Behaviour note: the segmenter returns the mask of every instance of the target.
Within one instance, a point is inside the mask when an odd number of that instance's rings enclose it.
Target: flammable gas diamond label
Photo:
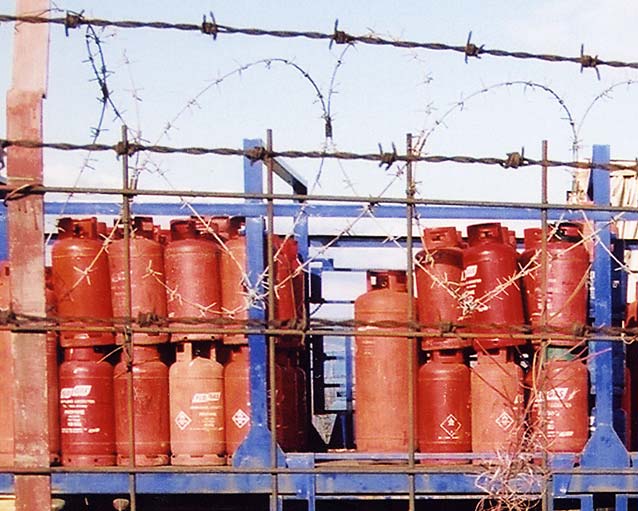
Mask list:
[[[242,428],[249,422],[250,418],[240,407],[234,414],[233,413],[232,420],[236,426],[240,429]]]
[[[192,422],[192,420],[184,411],[180,411],[175,418],[175,422],[176,424],[182,431],[186,429]]]
[[[454,438],[462,426],[460,422],[453,414],[449,414],[440,425],[441,429],[451,438]]]
[[[514,419],[504,410],[495,421],[498,426],[504,431],[508,431],[514,423]]]

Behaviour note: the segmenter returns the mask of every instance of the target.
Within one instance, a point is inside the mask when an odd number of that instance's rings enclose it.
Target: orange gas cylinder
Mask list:
[[[230,361],[225,365],[224,374],[225,418],[226,448],[228,455],[231,457],[250,431],[250,388],[249,373],[250,365],[248,345],[233,346]]]
[[[177,346],[176,361],[170,366],[169,376],[170,411],[171,465],[223,465],[225,460],[224,406],[223,385],[223,367],[215,359],[214,347],[186,342]]]
[[[299,420],[298,413],[296,378],[298,377],[296,369],[291,364],[287,353],[280,350],[276,354],[276,434],[277,440],[281,448],[287,452],[299,450],[298,425]]]
[[[140,466],[168,465],[170,445],[168,367],[160,360],[157,346],[133,346],[133,389],[134,397],[133,410],[135,446],[135,465]],[[129,444],[128,395],[127,356],[123,352],[121,361],[114,368],[115,423],[117,460],[117,465],[128,465],[130,455]]]
[[[548,231],[550,236],[547,242],[547,325],[551,330],[569,333],[576,327],[581,327],[587,323],[588,306],[589,255],[582,240],[581,226],[574,223],[563,223],[550,227]],[[526,274],[523,279],[525,303],[529,321],[534,329],[541,327],[541,316],[543,304],[541,259],[542,237],[541,229],[525,229],[525,250],[521,256],[520,263]],[[578,343],[580,339],[573,340],[551,340],[552,344],[569,346]]]
[[[80,467],[115,465],[115,436],[113,380],[113,367],[105,360],[104,354],[90,347],[65,348],[64,362],[60,365],[60,390],[59,399],[61,423],[61,452],[63,465]]]
[[[523,374],[521,369],[515,362],[507,349],[502,349],[492,353],[478,353],[478,362],[471,372],[472,448],[473,452],[480,453],[508,452],[519,447],[523,432],[524,412]]]
[[[522,297],[517,278],[517,254],[515,248],[503,242],[501,226],[498,222],[468,226],[468,235],[469,247],[464,251],[463,258],[464,269],[461,286],[462,296],[461,301],[463,322],[471,333],[487,334],[501,331],[493,337],[476,337],[473,342],[476,352],[515,345],[524,344],[524,340],[511,337],[507,334],[522,329],[524,323]]]
[[[207,319],[219,319],[221,315],[221,289],[219,245],[208,236],[199,234],[195,220],[171,220],[171,240],[165,250],[164,259],[167,290],[167,308],[169,318],[188,318],[200,322]],[[199,333],[181,333],[177,332],[172,334],[172,341],[209,339],[216,336]],[[170,326],[178,326],[181,324],[176,322]]]
[[[418,321],[422,326],[422,330],[435,332],[440,330],[442,325],[458,323],[461,314],[460,301],[460,284],[463,267],[463,256],[461,248],[461,239],[454,227],[426,228],[423,235],[425,249],[416,254],[415,263],[415,277],[417,289],[417,309]],[[422,350],[458,349],[468,346],[472,343],[468,339],[452,338],[423,337],[421,343]]]
[[[242,228],[245,222],[244,217],[234,217],[229,221],[228,239],[222,247],[220,262],[220,272],[223,277],[221,283],[221,297],[224,317],[241,321],[236,324],[231,324],[229,328],[240,328],[244,326],[243,322],[247,321],[249,304],[245,279],[246,275],[246,240]],[[241,334],[230,334],[224,336],[224,341],[231,344],[246,342],[246,337]]]
[[[165,318],[167,313],[166,302],[164,259],[164,248],[156,239],[154,226],[151,217],[136,217],[133,221],[133,227],[130,240],[130,268],[131,310],[133,319],[144,317],[152,318],[156,317]],[[109,246],[109,262],[111,277],[111,297],[114,315],[121,318],[128,315],[125,302],[127,281],[126,277],[125,250],[125,239],[117,239]],[[139,332],[132,335],[134,344],[156,344],[168,341],[168,333],[152,334]],[[122,335],[118,335],[116,339],[118,343],[123,343]]]
[[[409,398],[407,390],[409,374],[413,374],[416,385],[416,352],[412,358],[415,362],[411,372],[409,367],[410,351],[414,346],[408,339],[397,337],[355,336],[355,393],[356,400],[355,423],[355,437],[358,450],[370,452],[396,452],[407,450],[409,423],[408,418]],[[402,271],[367,271],[368,291],[355,300],[354,313],[358,331],[368,333],[380,328],[373,323],[388,322],[395,325],[388,328],[402,328],[400,324],[407,325],[409,301],[406,285],[406,273]]]
[[[103,240],[99,238],[97,221],[95,217],[81,220],[63,218],[58,221],[58,238],[52,247],[52,271],[53,289],[56,296],[58,316],[62,318],[82,318],[82,321],[70,323],[74,326],[78,325],[79,331],[62,331],[60,342],[63,347],[104,345],[113,344],[113,335],[108,332],[87,332],[81,328],[85,326],[105,326],[105,321],[111,319],[113,315],[110,297],[110,277],[108,259]]]
[[[530,396],[531,405],[530,426],[543,450],[550,452],[581,452],[588,440],[589,426],[589,417],[588,402],[589,398],[588,381],[588,371],[586,365],[579,360],[549,360],[545,364],[535,381],[528,380],[531,389]]]
[[[472,447],[471,436],[470,377],[470,368],[465,364],[462,351],[431,351],[429,360],[419,369],[417,396],[418,444],[420,453],[456,453],[471,452]],[[426,461],[432,463],[460,463],[464,460],[446,460],[443,455],[440,460]]]

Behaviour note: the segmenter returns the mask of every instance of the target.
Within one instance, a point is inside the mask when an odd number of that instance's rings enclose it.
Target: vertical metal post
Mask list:
[[[274,231],[274,205],[272,197],[268,197],[266,205],[267,232],[268,312],[268,328],[273,328],[275,321],[275,293],[276,277],[273,241]],[[270,396],[270,428],[271,436],[270,455],[272,468],[277,468],[277,444],[276,431],[277,417],[276,400],[277,396],[276,379],[275,337],[269,334],[266,338],[268,343],[268,361]],[[273,149],[272,130],[268,129],[266,136],[266,148],[268,155],[266,160],[267,172],[267,195],[273,196],[273,159],[271,155]],[[279,502],[278,495],[278,476],[275,472],[271,478],[271,486],[270,507],[271,511],[277,511]]]
[[[248,335],[250,354],[250,389],[251,411],[251,428],[247,437],[233,457],[233,465],[240,467],[271,467],[271,454],[272,442],[271,433],[268,428],[267,369],[268,352],[266,337],[263,333]],[[248,285],[252,296],[263,296],[264,255],[264,224],[263,217],[248,217],[246,223],[247,267]],[[244,190],[250,193],[263,193],[263,170],[261,162],[254,162],[244,157]],[[265,325],[266,315],[262,304],[253,301],[249,308],[249,320],[260,325]],[[244,150],[262,146],[261,140],[244,140]],[[262,199],[247,199],[249,203],[262,204]],[[277,462],[284,456],[277,447]]]
[[[406,196],[408,200],[406,204],[406,235],[408,308],[407,315],[408,329],[412,330],[414,326],[414,301],[413,264],[413,229],[414,207],[413,201],[415,193],[415,185],[413,177],[413,164],[411,159],[413,147],[412,134],[406,134],[406,153],[408,158],[406,165]],[[415,464],[416,401],[415,396],[416,341],[414,337],[409,337],[402,341],[408,343],[408,420],[409,424],[408,439],[408,465],[411,471],[409,475],[409,511],[415,511],[415,475],[413,471]]]
[[[541,188],[541,202],[543,206],[541,210],[541,297],[542,301],[541,314],[541,330],[543,334],[537,359],[538,368],[535,375],[544,374],[543,369],[547,354],[547,342],[546,331],[548,315],[547,291],[548,287],[548,259],[547,255],[548,241],[548,212],[547,208],[548,200],[548,140],[542,140],[542,149]],[[546,403],[545,395],[546,389],[543,381],[536,381],[536,394],[535,398],[539,404],[542,430],[543,434],[542,438],[547,438]],[[543,511],[548,511],[551,507],[551,475],[544,482],[542,504]],[[545,473],[547,473],[548,455],[547,450],[543,449],[543,455],[542,462]],[[538,393],[540,389],[541,395],[539,399]]]
[[[12,333],[15,385],[14,430],[15,467],[19,469],[49,469],[46,346],[46,334]],[[12,300],[13,313],[45,317],[44,235],[43,199],[41,195],[28,195],[8,203],[8,218],[10,277]],[[7,133],[9,138],[42,141],[43,98],[46,93],[47,80],[49,24],[25,24],[16,27],[14,38],[14,50],[12,84],[7,96]],[[7,151],[7,170],[8,184],[15,187],[41,184],[43,177],[43,149],[11,147]],[[16,509],[20,511],[49,510],[51,505],[51,484],[49,475],[15,475]],[[23,15],[48,12],[50,0],[16,0],[16,15]]]
[[[589,367],[592,384],[592,392],[595,396],[594,423],[595,430],[585,447],[581,461],[582,467],[629,467],[629,455],[613,427],[613,342],[594,339],[589,342]],[[611,327],[611,264],[609,250],[611,239],[609,223],[600,221],[593,224],[597,234],[594,252],[593,275],[593,283],[590,294],[594,308],[594,328]],[[592,176],[595,205],[610,205],[610,181],[609,172],[606,166],[610,160],[610,148],[606,145],[594,145],[592,161],[593,165]]]
[[[129,475],[129,487],[130,507],[131,511],[136,511],[136,501],[135,446],[134,387],[134,354],[131,328],[132,316],[131,264],[131,249],[130,245],[131,235],[131,218],[130,197],[126,194],[122,195],[122,214],[125,270],[125,306],[126,316],[124,320],[124,343],[122,357],[127,363],[127,408],[128,430],[129,460],[129,467],[131,471]],[[129,189],[128,133],[125,124],[121,129],[121,139],[124,150],[122,156],[122,185],[125,190]]]

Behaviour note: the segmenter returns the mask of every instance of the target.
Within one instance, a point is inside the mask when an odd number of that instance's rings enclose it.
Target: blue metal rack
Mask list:
[[[416,499],[456,496],[480,497],[482,492],[476,484],[482,470],[471,465],[436,468],[418,465],[413,471],[399,465],[350,465],[348,469],[324,463],[327,456],[313,453],[278,454],[275,467],[271,458],[271,434],[268,428],[267,357],[266,335],[249,335],[251,363],[251,432],[234,456],[232,467],[180,470],[170,466],[136,472],[136,491],[141,494],[203,493],[208,494],[269,493],[275,475],[281,499],[307,500],[308,509],[313,509],[319,499],[387,497],[407,498],[412,476]],[[582,510],[594,510],[594,494],[614,494],[616,510],[626,510],[630,499],[638,497],[638,454],[627,452],[615,428],[614,390],[622,379],[619,369],[625,361],[621,343],[600,339],[589,342],[591,393],[595,396],[594,431],[578,463],[574,455],[556,455],[551,460],[552,471],[547,485],[552,505],[554,500],[570,499],[579,502]],[[246,235],[248,247],[248,277],[253,286],[260,285],[258,277],[264,269],[264,221],[266,206],[262,199],[248,199],[242,204],[192,204],[202,214],[246,215]],[[56,494],[126,494],[129,488],[128,470],[119,468],[77,472],[52,468],[52,488]],[[482,219],[539,220],[539,208],[513,204],[467,205],[437,203],[416,205],[417,214],[428,219]],[[294,229],[302,258],[308,258],[310,246],[321,243],[323,239],[310,237],[308,225],[309,218],[345,218],[359,216],[362,205],[353,203],[307,204],[299,202],[273,205],[275,216],[299,217]],[[609,252],[597,244],[593,270],[592,301],[595,327],[612,326],[611,263]],[[595,204],[609,206],[609,174],[604,167],[610,158],[608,146],[594,146],[592,175]],[[91,215],[119,215],[120,207],[116,203],[71,204],[46,203],[46,215]],[[135,203],[132,208],[135,215],[178,216],[185,214],[180,204]],[[263,163],[244,160],[244,188],[246,192],[263,193]],[[611,211],[591,210],[587,217],[594,221],[601,242],[608,248],[611,243],[609,224],[615,213]],[[377,218],[405,218],[405,206],[375,200],[374,213]],[[274,169],[292,188],[295,194],[307,193],[304,183],[289,169],[279,162]],[[581,214],[566,207],[552,207],[548,212],[548,220],[582,219]],[[10,493],[13,488],[13,474],[4,472],[0,477],[0,491]],[[343,245],[374,246],[376,240],[365,239],[341,239]],[[266,320],[263,308],[253,306],[248,313],[251,320]],[[522,493],[539,494],[543,489],[539,483],[529,487],[521,487]],[[245,140],[244,148],[264,145],[260,140]],[[623,220],[638,219],[638,213],[627,212]],[[0,218],[0,235],[7,229],[3,214]],[[357,461],[373,458],[359,455]],[[3,244],[0,255],[7,255]]]

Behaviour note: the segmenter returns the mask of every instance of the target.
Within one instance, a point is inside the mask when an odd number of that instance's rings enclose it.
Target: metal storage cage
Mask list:
[[[170,315],[132,314],[131,252],[131,220],[135,215],[172,219],[186,216],[179,203],[132,203],[138,195],[170,195],[130,188],[128,156],[146,148],[130,142],[125,127],[119,145],[102,149],[115,151],[122,164],[122,188],[98,191],[122,197],[122,203],[46,203],[41,195],[75,190],[40,186],[41,144],[29,125],[17,127],[17,140],[7,140],[9,180],[3,187],[6,211],[0,212],[0,235],[8,240],[0,246],[0,255],[15,265],[11,272],[12,307],[2,315],[2,330],[11,331],[15,372],[15,411],[4,411],[15,416],[14,460],[0,471],[0,493],[16,496],[19,509],[55,506],[71,509],[204,509],[406,509],[489,508],[528,509],[627,509],[638,496],[635,452],[628,431],[621,397],[628,382],[625,367],[636,363],[630,344],[636,332],[624,326],[627,284],[623,272],[616,271],[623,263],[622,249],[631,247],[635,241],[613,237],[611,226],[620,212],[624,221],[638,220],[634,206],[610,206],[610,147],[594,145],[591,167],[592,204],[549,204],[546,191],[548,162],[545,148],[543,159],[534,163],[543,167],[542,200],[538,204],[480,203],[455,200],[435,201],[416,198],[413,166],[418,159],[408,134],[405,154],[385,153],[361,158],[388,165],[405,162],[405,198],[310,195],[305,184],[274,150],[270,131],[265,140],[249,139],[231,155],[243,158],[244,192],[176,192],[172,195],[217,198],[220,202],[193,204],[199,216],[226,215],[245,217],[246,288],[250,298],[247,316],[222,322],[193,322],[188,326],[172,324]],[[445,458],[438,453],[417,453],[416,367],[418,342],[431,337],[469,339],[485,334],[485,325],[444,325],[435,334],[420,326],[414,313],[414,260],[420,232],[416,232],[414,219],[459,221],[520,220],[540,227],[543,237],[542,266],[547,266],[547,233],[551,222],[584,220],[591,223],[594,246],[590,279],[589,324],[560,338],[586,340],[591,402],[591,432],[582,452],[521,451],[503,460],[493,453],[463,451],[447,457],[464,463],[430,464]],[[134,358],[124,359],[128,426],[128,460],[118,466],[79,467],[50,465],[46,405],[47,372],[44,334],[76,331],[78,319],[44,315],[44,218],[56,219],[63,213],[75,217],[121,218],[123,243],[125,312],[87,330],[120,335],[127,354],[133,352],[135,334],[168,336],[174,332],[246,335],[249,348],[250,412],[240,419],[251,428],[227,465],[145,466],[135,461]],[[329,251],[356,247],[379,251],[387,232],[380,230],[371,235],[329,237],[315,234],[310,226],[317,219],[338,219],[347,222],[373,212],[376,218],[392,219],[404,226],[392,228],[394,270],[407,269],[405,291],[408,306],[405,321],[387,325],[352,321],[352,297],[323,296],[329,274],[355,274],[347,263],[336,263]],[[352,424],[357,409],[352,350],[357,338],[384,336],[410,346],[406,389],[408,430],[407,448],[380,452],[355,451]],[[277,390],[285,382],[276,375],[277,337],[293,337],[311,402],[296,410],[313,432],[325,427],[323,444],[317,432],[305,449],[283,451],[277,441],[278,418],[282,407]],[[304,312],[285,322],[276,316],[277,219],[292,219],[301,265],[288,278],[305,274]],[[513,339],[538,341],[544,351],[548,333],[513,329],[505,334]],[[15,108],[37,105],[40,97],[32,92],[16,99]],[[290,187],[290,193],[274,193],[274,181],[278,176]],[[342,317],[318,311],[331,305],[343,308]],[[521,354],[528,367],[534,363],[529,352]],[[245,202],[222,203],[231,195]],[[27,184],[16,184],[16,178],[27,178]]]

